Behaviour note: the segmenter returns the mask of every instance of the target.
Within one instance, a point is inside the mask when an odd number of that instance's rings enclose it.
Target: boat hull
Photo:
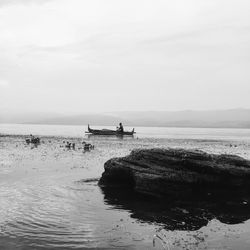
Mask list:
[[[134,129],[131,131],[126,131],[122,132],[114,130],[105,129],[99,130],[95,129],[91,129],[88,125],[88,131],[86,133],[97,135],[106,135],[104,136],[110,135],[121,136],[125,135],[129,135],[131,136],[135,134]]]

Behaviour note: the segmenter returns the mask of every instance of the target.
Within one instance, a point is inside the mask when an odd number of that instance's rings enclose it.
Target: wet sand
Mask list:
[[[219,216],[214,212],[215,217],[208,220],[190,209],[190,204],[184,209],[173,202],[168,204],[159,204],[155,201],[142,197],[117,193],[108,192],[99,188],[97,182],[103,171],[103,163],[112,157],[127,155],[133,148],[170,147],[195,148],[214,153],[222,153],[237,154],[250,160],[250,143],[246,141],[184,139],[136,138],[108,138],[104,137],[74,138],[64,137],[42,136],[40,145],[34,146],[25,143],[25,136],[0,136],[0,249],[142,249],[250,249],[250,243],[250,212],[245,212],[240,217],[235,211],[231,213],[223,209]],[[82,140],[95,145],[95,149],[88,152],[83,152]],[[76,143],[75,150],[65,148],[63,141],[68,141]],[[233,218],[223,222],[223,213]],[[244,209],[245,202],[238,205]],[[165,210],[165,214],[163,219],[161,211]]]

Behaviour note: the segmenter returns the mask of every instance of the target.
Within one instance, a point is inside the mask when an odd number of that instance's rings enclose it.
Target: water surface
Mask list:
[[[190,203],[177,204],[173,201],[161,203],[131,194],[117,191],[103,190],[98,187],[97,182],[103,171],[103,163],[112,157],[128,155],[133,148],[170,147],[195,148],[214,153],[233,153],[250,159],[250,135],[249,130],[217,129],[140,128],[136,128],[137,133],[135,137],[104,137],[92,136],[88,137],[84,135],[85,126],[24,125],[0,125],[0,249],[152,249],[163,249],[167,247],[174,249],[195,249],[196,245],[201,249],[223,249],[237,243],[237,249],[247,249],[250,245],[248,240],[250,228],[249,223],[249,213],[245,206],[249,200],[237,201],[225,209],[209,203],[210,207],[206,204]],[[25,144],[25,136],[30,133],[41,136],[42,142],[37,147]],[[95,149],[89,152],[84,152],[82,148],[82,140],[95,145]],[[66,141],[76,142],[76,150],[69,150],[64,147]]]

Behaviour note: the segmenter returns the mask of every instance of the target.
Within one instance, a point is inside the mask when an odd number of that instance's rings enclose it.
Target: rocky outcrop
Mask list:
[[[120,158],[113,158],[106,162],[104,166],[105,170],[99,182],[102,187],[124,187],[140,193],[150,194],[156,196],[166,196],[171,195],[178,196],[196,193],[202,190],[213,190],[217,193],[223,190],[222,195],[228,194],[231,195],[234,191],[239,190],[248,192],[250,189],[250,161],[234,155],[220,155],[210,154],[197,150],[173,149],[160,149],[142,149],[132,151],[130,155]]]

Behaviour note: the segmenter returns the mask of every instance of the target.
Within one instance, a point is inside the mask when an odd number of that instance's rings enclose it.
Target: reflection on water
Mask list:
[[[210,193],[201,193],[191,197],[182,198],[181,200],[175,199],[146,197],[142,195],[140,195],[128,190],[120,189],[104,188],[102,187],[105,202],[113,207],[130,211],[132,219],[133,217],[143,222],[158,223],[168,230],[197,230],[206,225],[211,220],[215,218],[224,223],[229,224],[235,224],[243,222],[250,218],[250,207],[248,203],[250,200],[250,193],[247,198],[245,193],[242,197],[238,192],[233,195],[230,193],[222,193],[218,196]]]
[[[122,139],[120,140],[127,139],[133,139],[135,138],[134,135],[118,135],[120,134],[114,135],[108,135],[110,136],[104,135],[100,135],[88,134],[85,136],[89,139],[101,139],[106,140],[113,139],[117,138],[115,139]]]

